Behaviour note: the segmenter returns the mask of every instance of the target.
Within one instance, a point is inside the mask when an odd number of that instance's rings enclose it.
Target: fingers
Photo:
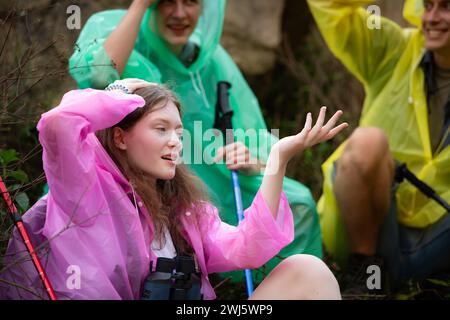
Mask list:
[[[330,119],[327,123],[323,128],[324,132],[326,133],[325,135],[321,137],[321,142],[331,139],[344,129],[348,127],[348,123],[343,123],[335,127],[336,124],[339,119],[343,114],[342,110],[338,110]]]
[[[242,155],[237,155],[226,157],[226,161],[225,163],[227,166],[232,165],[246,165],[250,163],[250,158],[248,155],[244,155],[240,154]]]
[[[304,129],[308,132],[311,130],[312,124],[312,115],[313,114],[309,113],[308,112],[307,117]]]
[[[124,78],[126,79],[122,79],[121,81],[134,82],[139,82],[146,81],[138,78]]]
[[[303,137],[307,135],[311,130],[312,122],[312,117],[311,113],[308,113],[306,117],[306,119],[304,127],[300,133],[298,135]]]
[[[324,141],[327,140],[331,139],[344,129],[348,127],[348,123],[343,123],[330,130],[326,136],[325,137]]]
[[[154,86],[159,84],[150,82],[141,79],[135,78],[125,78],[127,79],[117,80],[114,82],[117,83],[124,85],[129,89],[129,93],[133,93],[134,92],[138,89],[150,86]]]
[[[314,127],[310,130],[312,121],[311,113],[308,113],[306,123],[304,129],[297,135],[297,139],[296,141],[307,147],[312,146],[320,142],[322,142],[332,138],[349,125],[346,123],[341,124],[336,127],[335,126],[341,116],[342,116],[343,112],[339,110],[331,117],[325,125],[324,124],[326,113],[326,108],[325,106],[320,109],[318,118]]]
[[[314,126],[310,131],[310,133],[308,135],[309,140],[315,139],[319,139],[325,135],[325,134],[322,128],[323,128],[323,124],[325,119],[326,111],[326,107],[324,106],[322,107],[321,107],[318,118],[315,125]]]
[[[333,129],[335,125],[339,119],[343,114],[342,110],[338,110],[330,119],[326,124],[324,127],[324,129],[328,132]]]
[[[219,147],[221,148],[218,148],[216,155],[213,160],[214,163],[216,163],[221,159],[223,158],[225,153],[225,148],[223,147]]]
[[[313,130],[319,130],[323,127],[324,119],[325,121],[326,109],[327,109],[324,105],[323,107],[321,107],[318,118],[314,127]]]
[[[237,165],[245,164],[249,163],[251,159],[250,153],[248,149],[244,144],[240,142],[236,142],[225,146],[226,147],[220,147],[217,151],[217,153],[214,159],[214,162],[217,162],[225,157],[225,162],[227,165],[239,164]]]

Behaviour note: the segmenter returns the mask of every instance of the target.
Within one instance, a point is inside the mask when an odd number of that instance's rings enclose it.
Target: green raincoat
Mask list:
[[[395,159],[406,164],[419,178],[434,188],[446,201],[450,201],[450,147],[440,148],[433,154],[430,139],[424,73],[420,63],[425,53],[423,36],[420,28],[423,9],[422,0],[406,0],[403,16],[418,27],[403,29],[388,19],[382,18],[380,29],[368,28],[369,14],[362,6],[368,7],[373,0],[348,0],[344,1],[322,0],[308,0],[309,5],[322,34],[330,49],[357,78],[365,88],[366,96],[360,121],[360,127],[374,126],[381,128],[387,134],[391,151]],[[333,163],[342,153],[345,141],[323,165],[324,180],[324,191],[318,205],[325,247],[342,261],[348,252],[343,224],[338,211],[333,191],[332,178]],[[401,184],[396,194],[398,219],[403,225],[416,228],[423,228],[431,225],[446,214],[444,209],[409,183],[405,182]]]
[[[252,155],[266,160],[268,152],[258,153],[258,148],[266,142],[269,147],[278,140],[268,132],[257,100],[235,63],[219,43],[225,10],[225,0],[204,0],[202,13],[196,29],[189,41],[197,44],[200,48],[198,58],[188,68],[171,52],[155,30],[154,5],[148,9],[144,16],[135,46],[122,75],[119,77],[102,45],[105,40],[119,23],[126,12],[125,10],[112,10],[96,13],[88,20],[81,33],[75,47],[75,51],[69,61],[70,73],[77,82],[80,88],[92,87],[101,88],[119,78],[139,78],[155,82],[168,83],[178,95],[182,103],[184,128],[191,133],[192,139],[183,139],[184,148],[183,156],[189,151],[197,155],[207,153],[208,143],[198,139],[202,132],[214,126],[217,82],[223,80],[231,83],[230,103],[234,112],[233,121],[234,128],[263,130],[261,144],[254,146],[248,144],[243,137],[237,138],[248,146]],[[279,257],[286,257],[293,254],[304,253],[322,257],[322,247],[320,227],[314,201],[308,189],[296,181],[285,178],[284,189],[294,214],[295,228],[295,240],[280,252]],[[194,163],[189,166],[206,184],[212,201],[220,210],[222,219],[236,226],[237,222],[230,172],[224,164],[216,164]],[[244,208],[249,206],[262,182],[262,175],[250,176],[239,174]],[[280,261],[278,255],[253,275],[257,282]],[[241,280],[244,272],[234,272],[233,280]],[[223,145],[222,139],[215,139],[215,147]],[[204,159],[210,162],[211,158],[205,155]]]

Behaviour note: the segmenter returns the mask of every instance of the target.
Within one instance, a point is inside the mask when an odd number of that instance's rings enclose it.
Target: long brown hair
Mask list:
[[[144,98],[146,105],[129,114],[115,126],[96,133],[102,145],[142,199],[151,217],[155,227],[155,236],[162,247],[164,243],[164,227],[167,227],[170,233],[178,254],[190,254],[194,251],[184,238],[180,217],[187,211],[191,211],[195,219],[199,213],[195,208],[202,207],[194,205],[207,200],[207,195],[202,182],[188,170],[186,166],[182,164],[177,166],[174,178],[170,180],[157,180],[156,187],[150,183],[151,177],[128,161],[126,151],[117,148],[114,142],[113,128],[118,127],[128,132],[144,115],[156,110],[155,107],[162,108],[166,106],[168,102],[172,102],[181,114],[181,105],[176,96],[168,89],[160,84],[139,89],[134,92]]]

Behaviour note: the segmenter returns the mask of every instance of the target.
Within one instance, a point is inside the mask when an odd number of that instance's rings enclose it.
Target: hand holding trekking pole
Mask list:
[[[275,219],[277,214],[280,196],[282,189],[283,178],[285,174],[287,164],[292,157],[298,153],[308,148],[332,138],[342,130],[348,126],[347,122],[335,126],[338,120],[342,116],[342,111],[338,111],[332,116],[328,122],[324,125],[326,111],[326,107],[322,107],[319,114],[316,124],[312,128],[312,118],[311,113],[308,113],[305,125],[301,132],[296,135],[285,137],[278,141],[272,148],[266,165],[265,172],[261,188],[262,194]]]
[[[264,165],[260,160],[252,157],[249,150],[242,142],[238,141],[227,145],[223,147],[218,148],[216,156],[213,161],[218,162],[220,159],[225,158],[225,164],[229,170],[238,170],[247,175],[252,175],[257,174],[263,170]]]

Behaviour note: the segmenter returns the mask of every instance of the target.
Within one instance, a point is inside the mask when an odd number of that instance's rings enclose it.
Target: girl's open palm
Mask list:
[[[282,163],[287,162],[296,154],[308,148],[332,138],[349,125],[346,122],[335,126],[340,117],[344,113],[340,110],[335,113],[324,126],[324,123],[326,111],[326,107],[322,107],[319,114],[316,124],[312,128],[312,117],[311,112],[307,114],[306,122],[304,127],[301,132],[296,135],[286,137],[280,140],[272,147],[272,152],[278,152],[280,162]]]

